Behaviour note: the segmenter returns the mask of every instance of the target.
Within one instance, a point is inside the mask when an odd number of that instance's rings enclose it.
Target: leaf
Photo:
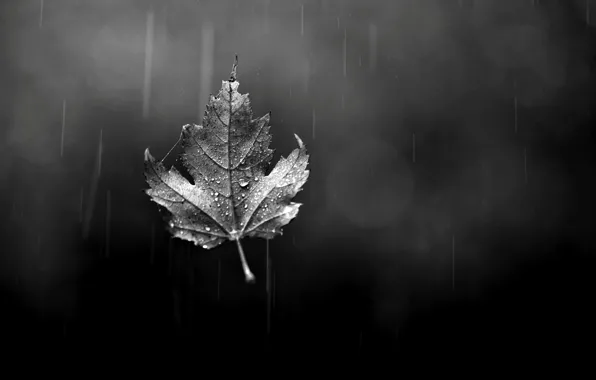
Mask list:
[[[254,120],[248,94],[241,94],[237,91],[239,83],[236,79],[237,56],[230,79],[222,81],[222,87],[216,96],[211,95],[201,125],[183,125],[180,137],[184,151],[181,155],[182,162],[194,180],[192,184],[172,166],[168,171],[160,161],[156,161],[147,148],[145,152],[145,178],[150,187],[146,192],[154,202],[168,210],[168,229],[174,237],[193,242],[205,249],[212,249],[227,240],[236,241],[247,282],[254,282],[254,276],[247,265],[240,240],[246,236],[269,239],[282,234],[282,227],[295,218],[302,204],[291,201],[309,177],[307,151],[301,139],[295,134],[299,147],[286,158],[282,157],[271,171],[266,175],[274,151],[268,148],[272,138],[269,132],[270,113]]]

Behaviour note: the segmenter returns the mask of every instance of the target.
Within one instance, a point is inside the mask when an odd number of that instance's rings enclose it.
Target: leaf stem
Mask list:
[[[162,162],[163,162],[172,151],[180,142],[182,138],[182,133],[184,132],[181,132],[178,140],[177,141],[171,148],[164,157],[159,161]],[[182,127],[185,128],[186,126],[186,125]]]
[[[245,275],[246,282],[249,283],[254,283],[255,281],[255,277],[251,271],[247,263],[242,246],[239,239],[237,237],[236,241],[241,261],[243,270]]]

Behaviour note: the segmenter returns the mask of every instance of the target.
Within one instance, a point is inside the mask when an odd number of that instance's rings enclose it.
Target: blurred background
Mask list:
[[[1,2],[0,203],[2,210],[0,267],[2,336],[19,340],[64,339],[159,342],[163,339],[188,339],[197,349],[239,347],[285,355],[294,352],[308,356],[332,352],[360,356],[394,353],[424,357],[470,354],[579,352],[578,344],[592,336],[594,233],[593,107],[596,99],[596,0],[224,0],[214,1],[70,0],[24,0]],[[293,133],[300,135],[310,152],[310,179],[294,200],[303,204],[296,219],[284,228],[284,234],[270,241],[247,239],[242,244],[258,283],[245,284],[235,244],[228,243],[209,251],[169,237],[157,206],[144,194],[143,153],[146,147],[160,160],[177,141],[183,124],[200,123],[210,94],[216,94],[231,72],[234,54],[239,56],[238,77],[240,93],[250,93],[255,118],[272,110],[273,164],[297,146]]]

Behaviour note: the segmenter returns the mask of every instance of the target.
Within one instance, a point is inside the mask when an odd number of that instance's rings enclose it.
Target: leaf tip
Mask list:
[[[299,145],[299,148],[304,148],[304,144],[303,142],[297,134],[294,134],[295,137]]]
[[[236,55],[235,53],[235,59],[233,64],[232,71],[230,77],[229,82],[233,82],[236,81],[237,75],[238,57],[237,53]]]
[[[147,147],[144,153],[144,160],[147,161],[153,161],[153,158],[149,151],[149,147],[148,149]]]

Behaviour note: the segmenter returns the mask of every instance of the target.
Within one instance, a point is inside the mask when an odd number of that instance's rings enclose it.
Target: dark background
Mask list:
[[[182,339],[198,350],[237,347],[253,352],[364,355],[440,356],[580,354],[593,347],[594,177],[593,133],[596,78],[594,14],[596,2],[541,0],[257,1],[26,0],[1,2],[0,203],[2,210],[0,336],[19,341],[78,339],[87,342],[157,342]],[[276,161],[296,147],[293,133],[300,135],[310,152],[310,179],[294,200],[303,204],[296,219],[284,228],[284,234],[269,242],[271,293],[266,293],[266,240],[246,240],[242,243],[258,283],[245,285],[235,245],[229,242],[209,252],[168,236],[157,207],[144,192],[143,153],[146,147],[159,159],[175,144],[183,124],[199,122],[210,93],[216,93],[229,74],[235,53],[239,55],[239,92],[249,92],[255,117],[272,110],[271,130]]]

